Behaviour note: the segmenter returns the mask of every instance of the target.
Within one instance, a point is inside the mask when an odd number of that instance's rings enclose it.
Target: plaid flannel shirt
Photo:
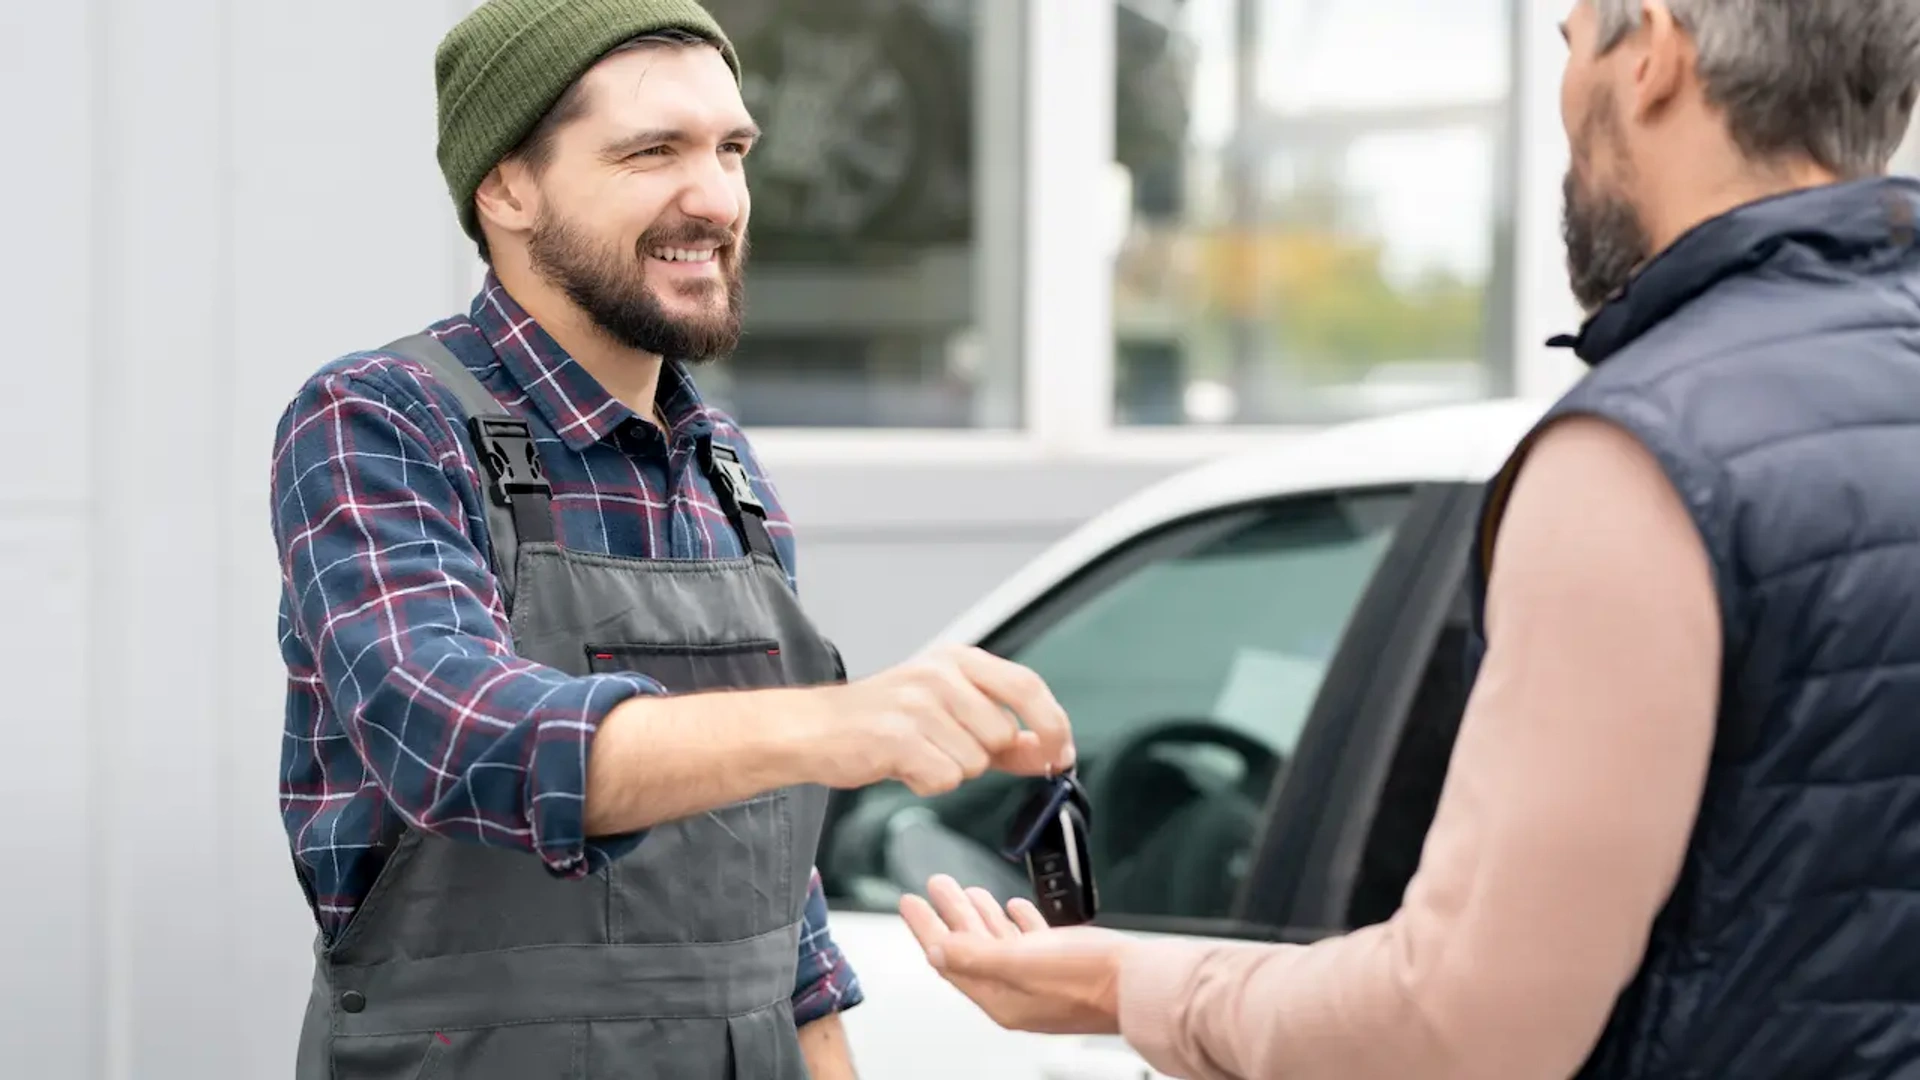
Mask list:
[[[282,578],[280,645],[289,676],[279,799],[296,866],[322,933],[329,940],[346,926],[405,828],[525,851],[560,876],[581,877],[634,848],[641,836],[589,840],[582,835],[587,746],[600,720],[621,700],[665,689],[637,673],[572,677],[513,655],[502,598],[488,560],[482,482],[459,431],[459,403],[417,364],[375,351],[334,360],[305,383],[281,418],[272,462],[273,524]],[[613,398],[545,333],[490,274],[468,312],[429,328],[509,409],[530,425],[551,483],[557,540],[572,550],[644,558],[716,558],[742,555],[742,545],[694,458],[695,438],[709,432],[734,443],[758,493],[782,564],[793,574],[795,547],[791,525],[744,437],[726,416],[703,404],[684,367],[664,364],[658,400],[672,433],[669,439]],[[800,1025],[860,1002],[861,986],[828,929],[826,904],[816,871],[805,914],[793,1006]]]

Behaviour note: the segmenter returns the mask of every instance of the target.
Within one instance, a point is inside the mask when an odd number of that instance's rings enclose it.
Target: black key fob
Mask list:
[[[1091,922],[1099,911],[1089,845],[1091,807],[1073,769],[1039,784],[1015,816],[1002,855],[1012,861],[1025,861],[1033,888],[1036,905],[1051,926],[1069,926]]]

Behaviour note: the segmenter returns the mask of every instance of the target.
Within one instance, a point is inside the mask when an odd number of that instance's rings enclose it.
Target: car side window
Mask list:
[[[983,644],[1030,667],[1045,679],[1074,722],[1082,779],[1093,802],[1092,847],[1103,913],[1114,916],[1228,919],[1261,826],[1267,799],[1299,741],[1327,667],[1412,498],[1397,489],[1296,497],[1210,514],[1134,540],[1029,608]],[[894,784],[868,789],[836,823],[823,852],[823,869],[843,893],[867,893],[877,905],[943,871],[1006,898],[1029,892],[1023,870],[996,853],[1029,782],[990,774],[945,795],[921,800]]]

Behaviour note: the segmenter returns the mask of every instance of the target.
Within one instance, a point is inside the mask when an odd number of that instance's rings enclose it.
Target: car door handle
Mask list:
[[[1118,1037],[1096,1037],[1076,1041],[1050,1053],[1040,1067],[1043,1080],[1169,1080],[1165,1075],[1156,1071]]]

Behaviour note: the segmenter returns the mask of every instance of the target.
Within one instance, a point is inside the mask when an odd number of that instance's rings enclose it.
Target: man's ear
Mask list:
[[[1644,121],[1655,117],[1680,94],[1693,70],[1696,54],[1692,37],[1676,19],[1664,0],[1643,0],[1638,32],[1640,50],[1632,61],[1632,90],[1630,112],[1635,120]]]
[[[518,162],[505,161],[491,169],[476,190],[474,198],[476,215],[480,221],[506,233],[523,233],[531,230],[538,214],[538,191],[526,168]]]

